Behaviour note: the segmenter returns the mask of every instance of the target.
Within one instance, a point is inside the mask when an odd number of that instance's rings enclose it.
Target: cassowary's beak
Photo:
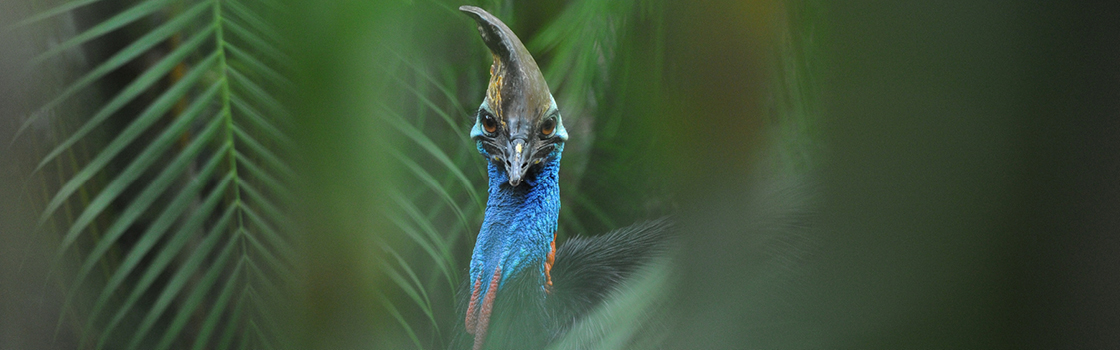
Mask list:
[[[526,173],[530,164],[526,156],[529,152],[528,147],[524,139],[517,138],[508,144],[505,154],[505,165],[509,179],[509,184],[515,187],[520,184]]]

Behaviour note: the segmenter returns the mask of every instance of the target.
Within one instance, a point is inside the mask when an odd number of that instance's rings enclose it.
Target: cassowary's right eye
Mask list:
[[[482,125],[484,129],[487,133],[494,133],[497,129],[497,122],[493,116],[489,113],[483,112],[482,119]]]

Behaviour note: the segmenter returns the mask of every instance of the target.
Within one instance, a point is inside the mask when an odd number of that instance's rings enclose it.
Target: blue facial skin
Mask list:
[[[543,290],[545,282],[545,260],[551,250],[560,210],[559,169],[564,142],[557,143],[550,154],[529,170],[520,184],[516,187],[509,185],[509,175],[502,164],[492,161],[493,157],[478,141],[478,150],[487,161],[489,180],[488,198],[484,221],[477,239],[470,264],[471,285],[481,285],[480,295],[486,295],[491,280],[497,268],[501,267],[500,291],[511,277],[530,271],[536,272]],[[557,123],[557,136],[565,140],[567,136],[561,124]],[[481,135],[481,128],[477,122],[472,131],[472,138]]]

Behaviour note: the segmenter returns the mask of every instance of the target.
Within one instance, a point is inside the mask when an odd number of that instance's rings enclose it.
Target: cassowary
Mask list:
[[[560,208],[559,169],[564,144],[569,137],[554,99],[535,61],[515,34],[499,19],[477,7],[462,5],[461,10],[477,21],[482,39],[493,55],[489,84],[470,135],[488,164],[489,188],[484,220],[477,238],[469,268],[469,276],[461,294],[461,313],[464,327],[454,347],[461,348],[529,349],[542,347],[561,336],[637,271],[664,252],[667,221],[659,220],[639,224],[596,237],[573,238],[557,248],[555,238]]]

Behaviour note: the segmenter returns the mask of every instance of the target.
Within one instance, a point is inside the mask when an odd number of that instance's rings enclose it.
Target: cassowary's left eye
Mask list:
[[[556,122],[555,118],[549,118],[544,121],[541,128],[541,134],[544,136],[551,136],[555,130]]]

